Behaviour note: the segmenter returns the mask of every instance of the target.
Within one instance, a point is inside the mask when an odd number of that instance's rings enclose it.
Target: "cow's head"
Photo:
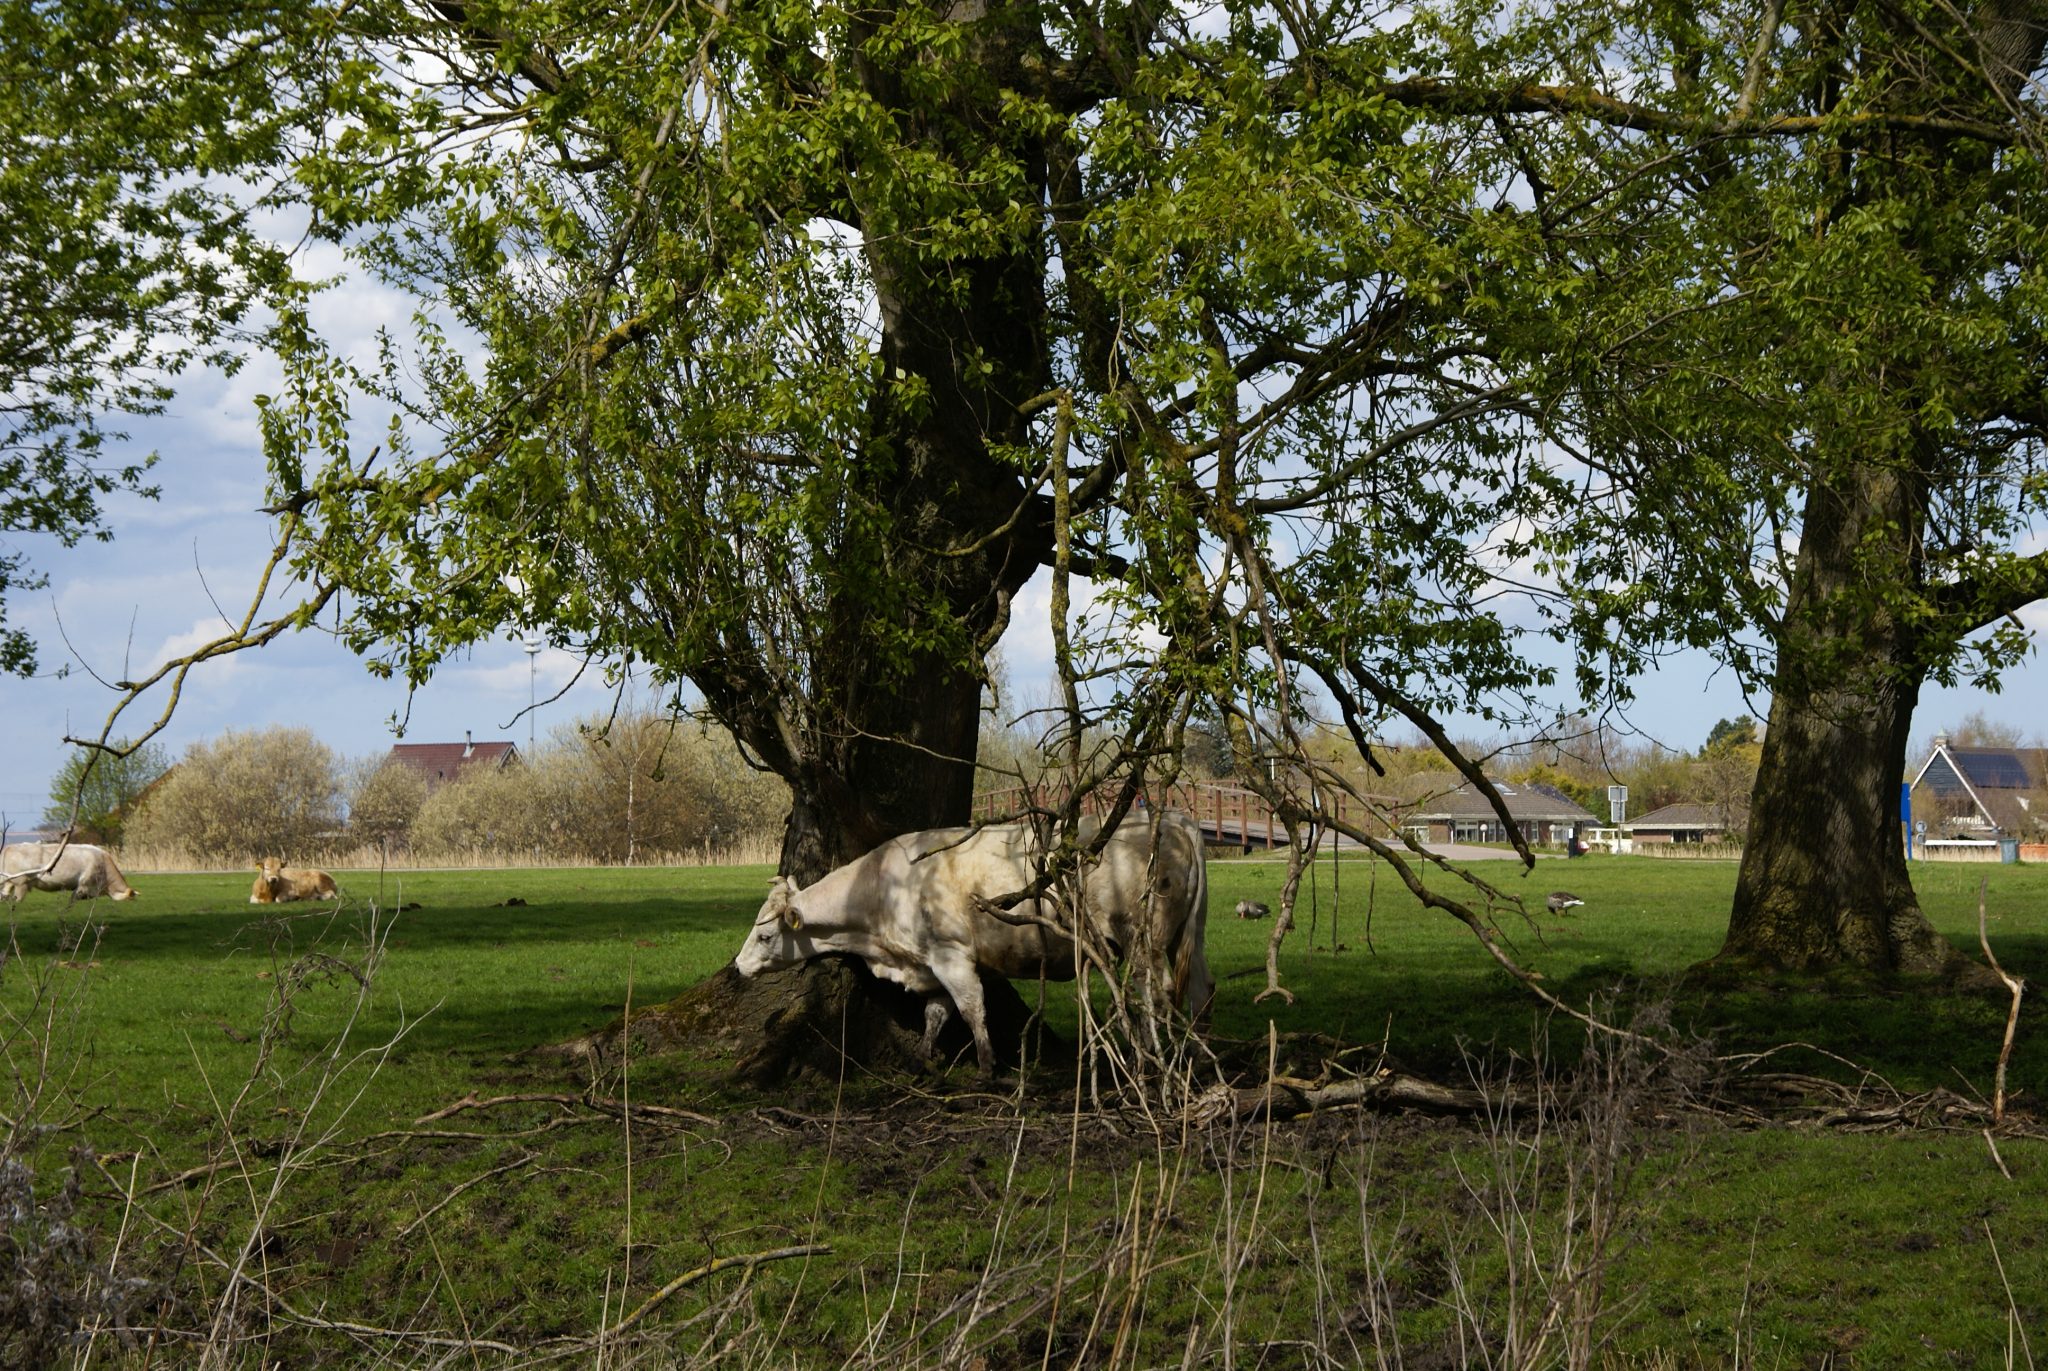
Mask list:
[[[814,950],[803,933],[803,920],[795,902],[800,889],[788,877],[778,876],[772,882],[769,894],[759,912],[745,944],[735,958],[735,966],[744,977],[797,964],[812,955]]]

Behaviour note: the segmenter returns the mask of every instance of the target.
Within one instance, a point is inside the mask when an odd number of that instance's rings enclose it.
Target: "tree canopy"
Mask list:
[[[169,760],[161,747],[148,741],[133,747],[122,739],[111,753],[78,749],[51,780],[49,805],[41,818],[45,826],[55,831],[73,830],[81,841],[119,844],[127,821],[133,816],[137,800],[169,769]]]
[[[285,17],[262,5],[227,5],[207,20],[221,62],[195,74],[268,141],[227,169],[268,172],[320,234],[423,303],[415,334],[373,358],[334,357],[286,293],[272,335],[287,381],[262,412],[284,563],[306,583],[296,625],[321,612],[379,669],[423,681],[448,654],[511,626],[696,687],[755,757],[790,780],[797,807],[784,867],[812,875],[888,834],[965,815],[985,658],[1028,578],[1049,566],[1069,768],[1112,779],[1177,765],[1191,713],[1220,718],[1240,755],[1300,758],[1269,780],[1316,775],[1296,724],[1314,696],[1365,746],[1383,721],[1399,718],[1455,756],[1442,716],[1526,719],[1558,673],[1530,639],[1562,642],[1579,703],[1598,708],[1671,647],[1707,646],[1774,701],[1754,829],[1788,837],[1744,875],[1757,909],[1774,882],[1787,920],[1814,902],[1817,868],[1884,887],[1878,921],[1904,917],[1903,871],[1847,869],[1789,817],[1850,792],[1863,847],[1883,848],[1881,793],[1922,680],[1993,675],[2026,645],[2000,616],[2041,593],[2048,560],[2018,541],[2041,507],[2041,284],[2037,5],[1591,5],[1097,5],[671,6],[658,10],[367,0]]]
[[[31,559],[29,538],[45,537],[67,546],[112,536],[102,502],[117,491],[157,494],[147,482],[153,457],[116,455],[122,434],[104,426],[109,416],[159,414],[176,374],[199,360],[233,369],[253,334],[247,307],[266,290],[290,290],[284,250],[256,232],[256,220],[280,199],[272,178],[286,155],[272,105],[291,98],[307,54],[289,39],[303,32],[282,6],[268,15],[277,48],[259,56],[248,44],[254,33],[216,32],[211,18],[182,6],[0,0],[0,673],[27,674],[37,669],[36,644],[7,618],[9,598],[44,584]]]

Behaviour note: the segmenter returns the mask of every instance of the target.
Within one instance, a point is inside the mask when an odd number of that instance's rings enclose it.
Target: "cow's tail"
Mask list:
[[[1193,838],[1193,879],[1190,890],[1191,907],[1188,916],[1181,924],[1178,940],[1172,952],[1173,981],[1175,1000],[1198,1026],[1207,1023],[1215,986],[1206,961],[1206,928],[1208,905],[1206,866],[1200,832],[1197,828]]]

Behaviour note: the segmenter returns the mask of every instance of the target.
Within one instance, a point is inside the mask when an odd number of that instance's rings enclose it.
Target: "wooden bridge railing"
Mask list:
[[[1258,845],[1267,850],[1286,845],[1285,827],[1265,800],[1252,790],[1222,782],[1196,782],[1144,788],[1142,803],[1185,811],[1194,816],[1210,842],[1237,845],[1246,850]],[[1069,797],[1066,783],[1043,783],[985,792],[975,797],[973,813],[978,821],[998,820],[1037,811],[1057,811]],[[1110,808],[1111,794],[1097,790],[1082,797],[1081,813],[1099,817]],[[1361,818],[1349,795],[1334,795],[1333,815],[1343,823]]]

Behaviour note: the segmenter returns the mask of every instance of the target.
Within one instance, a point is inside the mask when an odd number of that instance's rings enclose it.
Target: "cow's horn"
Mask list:
[[[769,904],[775,909],[780,921],[792,931],[802,928],[801,916],[793,904],[793,897],[797,889],[794,881],[785,876],[777,876],[772,880]]]

